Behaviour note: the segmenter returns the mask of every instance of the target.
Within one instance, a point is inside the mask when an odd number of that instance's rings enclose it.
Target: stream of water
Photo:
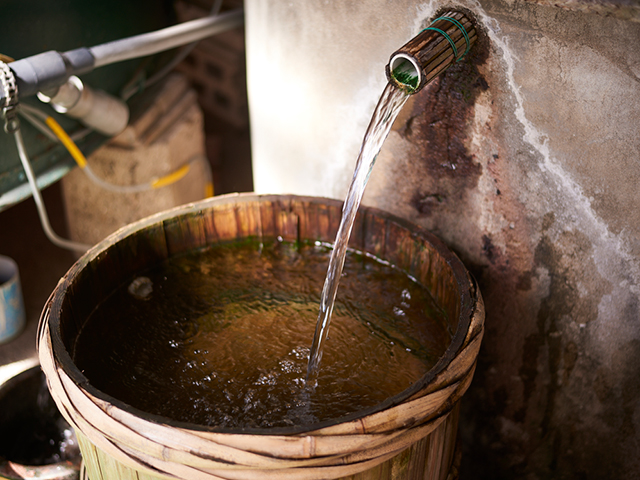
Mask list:
[[[357,212],[362,199],[367,182],[374,164],[384,142],[396,118],[409,95],[389,82],[383,92],[375,109],[368,127],[358,156],[352,181],[343,206],[341,222],[337,233],[322,292],[319,313],[309,359],[307,375],[307,384],[312,387],[316,385],[320,362],[322,358],[323,346],[328,334],[334,304],[344,264],[348,243]]]

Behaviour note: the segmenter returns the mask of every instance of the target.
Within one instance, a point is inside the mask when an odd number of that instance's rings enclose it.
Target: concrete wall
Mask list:
[[[486,334],[475,379],[464,401],[461,432],[464,443],[463,478],[589,479],[640,478],[640,187],[640,7],[632,2],[561,2],[563,7],[517,0],[462,0],[459,4],[473,10],[486,28],[484,41],[469,58],[409,100],[378,158],[364,202],[398,214],[434,231],[456,251],[479,281],[487,306]],[[266,2],[247,0],[248,79],[255,185],[258,192],[299,193],[344,198],[364,131],[385,81],[383,69],[391,53],[409,39],[445,3],[399,2]]]

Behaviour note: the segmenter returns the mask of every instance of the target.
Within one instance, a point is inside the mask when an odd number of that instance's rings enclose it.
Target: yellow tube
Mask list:
[[[61,142],[69,152],[81,169],[84,169],[87,164],[86,158],[73,141],[59,124],[52,117],[48,116],[45,121],[47,125]]]
[[[160,188],[171,184],[179,180],[185,176],[188,172],[190,168],[190,164],[187,164],[182,167],[162,177],[156,179],[151,182],[152,188]]]
[[[77,146],[60,125],[52,117],[48,116],[45,121],[47,125],[69,152],[81,169],[84,169],[87,165],[86,158]],[[148,187],[155,189],[164,187],[172,184],[183,178],[190,171],[190,164],[187,164],[166,175],[151,181]],[[211,194],[213,189],[211,185]]]

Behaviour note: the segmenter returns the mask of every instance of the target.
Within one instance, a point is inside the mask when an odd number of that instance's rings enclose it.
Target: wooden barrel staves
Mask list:
[[[456,479],[456,437],[459,401],[471,382],[483,333],[484,309],[480,293],[460,260],[430,233],[410,223],[379,210],[362,207],[349,246],[386,260],[415,277],[447,312],[453,339],[436,365],[408,389],[374,408],[331,423],[253,433],[221,432],[212,427],[192,425],[147,415],[94,388],[73,362],[70,355],[80,328],[95,306],[127,278],[172,256],[209,245],[251,238],[333,242],[340,219],[342,202],[309,197],[236,195],[213,198],[160,213],[119,230],[85,254],[61,280],[46,305],[41,318],[38,335],[39,356],[52,395],[60,411],[77,432],[90,480],[162,479],[177,478],[186,480],[287,479],[306,480],[329,479]]]

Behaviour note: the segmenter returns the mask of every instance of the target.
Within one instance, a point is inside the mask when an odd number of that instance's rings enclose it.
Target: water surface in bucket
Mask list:
[[[261,428],[311,425],[372,407],[409,387],[431,368],[447,347],[451,339],[444,314],[434,303],[426,289],[395,268],[363,255],[351,252],[342,276],[340,296],[334,310],[335,324],[325,351],[322,374],[312,396],[304,385],[309,354],[308,343],[316,324],[320,289],[331,249],[323,245],[296,245],[284,242],[219,246],[172,259],[122,286],[98,306],[83,328],[76,343],[74,360],[94,387],[138,409],[180,421],[229,428]]]

